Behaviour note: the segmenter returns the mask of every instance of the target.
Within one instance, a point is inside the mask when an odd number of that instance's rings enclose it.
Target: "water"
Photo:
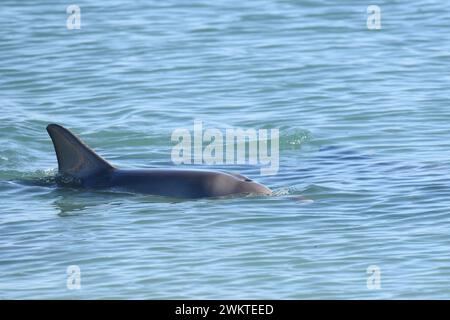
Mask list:
[[[367,30],[367,4],[356,1],[173,1],[76,1],[81,8],[81,30],[66,30],[66,1],[1,1],[0,22],[0,298],[84,298],[88,299],[233,298],[376,298],[450,298],[450,173],[449,84],[450,43],[449,8],[443,1],[381,1],[382,30]],[[57,161],[45,125],[55,122],[69,127],[116,166],[127,168],[171,167],[171,132],[177,128],[192,128],[194,119],[200,119],[206,127],[278,128],[280,132],[280,169],[276,176],[259,176],[259,166],[226,166],[211,167],[238,171],[272,188],[278,196],[182,201],[140,195],[60,189],[52,183]],[[71,264],[81,268],[81,290],[68,290],[66,269]],[[381,272],[381,289],[367,287],[367,268],[374,264]],[[300,196],[314,201],[295,201]]]

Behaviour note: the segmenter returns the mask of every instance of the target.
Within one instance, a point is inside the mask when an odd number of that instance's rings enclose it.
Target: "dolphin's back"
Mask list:
[[[117,189],[139,193],[176,197],[191,198],[198,198],[216,196],[220,196],[220,194],[215,194],[213,186],[215,182],[222,178],[219,173],[200,170],[181,170],[173,169],[169,170],[155,169],[149,169],[145,170],[116,170],[111,174],[110,186]],[[230,176],[224,178],[234,179]]]

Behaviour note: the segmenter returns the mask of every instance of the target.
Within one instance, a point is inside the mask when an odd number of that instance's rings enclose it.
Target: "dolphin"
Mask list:
[[[129,192],[179,198],[188,198],[193,199],[197,198],[218,197],[233,195],[269,195],[273,192],[268,188],[240,174],[219,171],[205,170],[165,169],[148,169],[132,170],[118,169],[106,161],[67,129],[57,124],[49,124],[46,129],[52,140],[58,163],[58,173],[56,179],[58,185],[90,189],[112,189]]]

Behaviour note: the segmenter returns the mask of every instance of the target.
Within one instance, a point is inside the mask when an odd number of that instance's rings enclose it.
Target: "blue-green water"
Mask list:
[[[450,73],[450,9],[445,1],[380,1],[382,30],[368,30],[366,25],[368,1],[225,1],[75,1],[81,7],[81,30],[66,29],[67,1],[1,1],[0,10],[0,298],[86,298],[90,299],[167,298],[450,298]],[[51,181],[57,166],[53,147],[44,127],[52,121],[69,127],[116,166],[134,168],[171,167],[171,131],[181,127],[192,128],[194,119],[200,119],[206,127],[276,128],[280,129],[280,168],[277,175],[260,177],[258,166],[224,166],[207,168],[236,170],[274,189],[277,196],[188,201],[175,201],[151,196],[59,189]],[[67,289],[67,266],[78,265],[81,270],[81,290]],[[377,265],[381,272],[381,289],[369,289],[367,267]],[[300,195],[314,202],[292,199]]]

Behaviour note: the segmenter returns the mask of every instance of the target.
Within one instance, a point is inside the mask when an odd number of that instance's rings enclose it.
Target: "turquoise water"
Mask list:
[[[178,298],[320,298],[394,298],[450,298],[450,75],[450,9],[443,1],[380,1],[382,30],[368,30],[366,25],[368,1],[225,1],[75,1],[81,8],[81,30],[66,30],[66,1],[2,1],[0,16],[0,298],[143,299]],[[173,129],[191,128],[196,118],[210,128],[278,128],[280,132],[280,167],[277,175],[261,176],[258,165],[199,166],[203,168],[236,170],[274,189],[276,196],[184,201],[106,191],[98,192],[57,188],[52,180],[57,166],[52,144],[44,128],[49,123],[59,123],[71,129],[115,165],[126,168],[175,167],[170,158]],[[78,265],[81,271],[81,290],[67,288],[67,266]],[[381,289],[367,287],[367,268],[375,264],[380,270]],[[299,195],[312,201],[298,201]]]

